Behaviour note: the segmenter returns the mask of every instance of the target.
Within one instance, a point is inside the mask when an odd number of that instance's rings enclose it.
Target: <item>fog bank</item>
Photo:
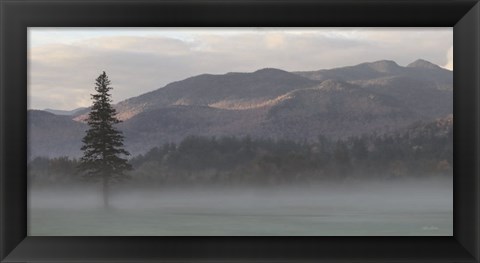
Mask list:
[[[257,188],[189,188],[167,189],[127,189],[120,186],[113,190],[111,203],[113,208],[106,210],[102,208],[101,194],[97,187],[80,187],[69,189],[32,189],[30,194],[29,227],[29,235],[45,235],[62,236],[75,235],[98,236],[139,235],[159,236],[194,235],[214,235],[265,236],[282,235],[375,236],[379,235],[412,236],[452,235],[453,207],[452,178],[437,178],[401,180],[378,182],[354,182],[338,184],[282,187],[265,189]]]

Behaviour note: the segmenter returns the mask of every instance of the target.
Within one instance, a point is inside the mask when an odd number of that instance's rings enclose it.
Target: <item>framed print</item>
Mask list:
[[[1,225],[1,262],[146,261],[242,261],[479,262],[478,173],[479,47],[480,5],[475,1],[254,1],[33,1],[29,2],[5,0],[1,2]]]

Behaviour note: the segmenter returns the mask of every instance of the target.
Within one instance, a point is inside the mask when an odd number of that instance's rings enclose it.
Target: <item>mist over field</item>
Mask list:
[[[106,210],[102,207],[101,194],[98,187],[88,185],[52,188],[32,187],[29,197],[29,235],[36,236],[185,236],[273,236],[277,235],[314,236],[452,236],[453,217],[452,177],[438,176],[412,179],[373,181],[362,181],[355,180],[338,183],[273,187],[179,187],[175,188],[133,187],[119,185],[113,189],[111,196],[111,208]]]

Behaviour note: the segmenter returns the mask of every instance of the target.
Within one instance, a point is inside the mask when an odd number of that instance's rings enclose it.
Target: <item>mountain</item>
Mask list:
[[[85,107],[80,107],[82,108],[79,108],[71,110],[62,110],[50,109],[48,108],[43,110],[45,111],[56,115],[60,115],[73,116],[79,113],[80,112],[86,112],[84,111],[89,109]]]
[[[451,89],[453,84],[453,72],[425,60],[420,59],[411,63],[405,67],[400,66],[393,61],[387,60],[363,63],[358,65],[346,67],[314,71],[294,72],[299,75],[314,80],[336,79],[346,81],[354,81],[358,82],[384,78],[399,77],[407,78],[422,81],[433,82],[438,89]]]
[[[398,100],[403,102],[406,107],[416,112],[421,116],[428,119],[433,119],[453,113],[453,97],[452,82],[449,84],[438,85],[436,82],[418,78],[414,78],[407,76],[389,76],[375,79],[352,82],[366,89],[367,90],[395,98]]]
[[[270,131],[274,131],[275,138],[286,138],[291,139],[304,138],[309,139],[316,138],[321,134],[331,138],[340,138],[362,134],[376,132],[383,133],[403,126],[414,120],[422,119],[419,113],[407,107],[405,103],[395,98],[348,83],[334,80],[326,80],[316,87],[307,89],[297,90],[290,93],[289,98],[273,106],[269,111],[266,124]]]
[[[412,68],[418,68],[431,69],[438,70],[443,69],[437,65],[430,62],[422,59],[419,59],[407,65],[407,67]]]
[[[364,134],[382,134],[405,129],[418,122],[430,122],[453,113],[453,73],[424,60],[418,60],[404,67],[392,61],[384,60],[340,68],[307,72],[291,72],[269,68],[249,73],[229,73],[221,75],[204,74],[168,84],[164,87],[120,102],[114,105],[122,122],[118,127],[124,132],[126,148],[134,155],[142,153],[155,146],[170,142],[177,142],[189,135],[218,136],[247,136],[280,139],[285,138],[297,140],[315,140],[321,134],[335,139]],[[28,111],[31,124],[31,154],[58,156],[63,155],[80,156],[80,142],[87,125],[83,123],[89,111],[84,108],[71,116],[61,116],[39,111]]]
[[[260,107],[266,102],[292,90],[314,86],[317,82],[279,69],[271,69],[267,68],[256,71],[252,73],[229,73],[222,75],[217,75],[205,74],[189,78],[169,84],[162,88],[139,96],[122,101],[116,105],[119,119],[125,120],[131,118],[137,114],[147,111],[167,107],[179,105],[186,105],[207,106],[215,108],[232,109],[244,109]],[[77,120],[83,120],[86,116],[85,114],[77,117]]]
[[[73,156],[78,156],[80,151],[81,144],[81,140],[87,127],[86,124],[72,120],[70,116],[56,115],[45,111],[35,110],[29,110],[27,113],[27,128],[28,132],[27,141],[29,157],[42,156],[54,157],[66,155]]]
[[[168,142],[177,142],[190,135],[217,136],[244,136],[257,133],[258,124],[263,120],[264,113],[260,110],[229,110],[214,108],[206,106],[190,106],[179,105],[175,106],[162,108],[141,113],[132,118],[127,120],[118,126],[124,131],[126,138],[125,145],[129,145],[129,149],[132,153],[145,152],[145,145],[158,145]]]
[[[313,80],[317,80],[336,79],[345,81],[360,80],[365,80],[387,76],[396,75],[401,73],[404,69],[395,62],[388,60],[384,60],[380,61],[364,63],[358,65],[338,68],[330,69],[326,69],[314,71],[295,72],[299,75]]]

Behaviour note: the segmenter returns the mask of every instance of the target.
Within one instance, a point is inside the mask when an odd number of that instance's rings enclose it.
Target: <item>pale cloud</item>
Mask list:
[[[102,29],[98,30],[78,29],[30,29],[29,38],[29,108],[42,108],[71,109],[89,105],[95,78],[104,70],[108,73],[114,87],[113,98],[115,102],[160,88],[169,83],[202,73],[221,74],[234,71],[239,72],[248,72],[267,67],[273,67],[291,71],[312,70],[352,65],[368,61],[387,59],[394,60],[401,65],[405,65],[419,58],[425,59],[448,68],[452,66],[452,54],[445,56],[447,50],[452,50],[453,36],[451,28],[438,29],[420,28],[405,29],[391,28],[299,28],[181,29]]]
[[[447,62],[443,67],[450,70],[453,70],[453,46],[452,46],[448,49],[447,54]]]
[[[269,48],[273,49],[276,48],[281,48],[285,43],[285,34],[279,33],[270,33],[272,34],[267,34],[265,37],[266,47]]]
[[[185,54],[191,51],[192,45],[187,42],[175,39],[160,37],[144,37],[122,36],[116,37],[100,37],[79,42],[75,45],[89,47],[93,49],[126,52],[135,52],[158,53],[173,55],[178,55]]]

